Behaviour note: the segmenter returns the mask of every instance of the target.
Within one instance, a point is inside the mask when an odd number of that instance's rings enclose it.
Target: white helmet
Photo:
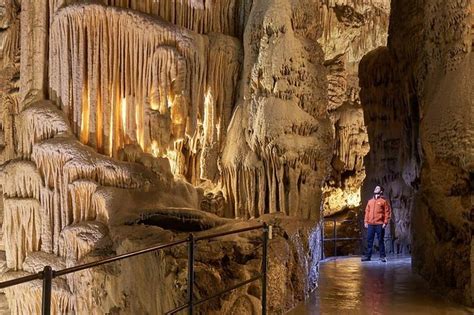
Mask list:
[[[382,194],[384,190],[383,187],[382,187],[378,185],[377,185],[374,190],[374,194]]]

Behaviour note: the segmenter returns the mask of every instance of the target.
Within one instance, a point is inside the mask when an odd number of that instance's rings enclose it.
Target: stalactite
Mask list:
[[[189,76],[190,69],[183,55],[180,54],[176,48],[164,46],[157,49],[152,58],[151,64],[154,65],[152,69],[151,78],[150,106],[145,115],[145,126],[147,126],[144,139],[145,147],[152,147],[152,153],[157,156],[162,154],[168,150],[174,150],[173,146],[174,142],[186,138],[186,127],[195,124],[188,116],[194,112],[199,111],[198,107],[191,108],[191,92],[189,84],[191,80]],[[197,114],[194,115],[197,120]]]
[[[235,47],[239,46],[238,42],[234,39],[216,34],[210,34],[210,47],[208,59],[208,87],[205,95],[203,125],[202,152],[200,158],[200,177],[212,180],[217,179],[219,175],[218,164],[218,159],[224,147],[226,131],[231,119],[236,92],[235,86],[237,86],[240,70],[240,59],[243,57],[236,53]]]
[[[246,12],[240,9],[241,1],[237,0],[137,0],[101,0],[105,4],[112,5],[136,10],[157,16],[176,25],[187,28],[196,32],[204,34],[211,32],[216,32],[228,35],[237,36],[243,31],[242,21]]]
[[[318,213],[319,207],[314,191],[318,189],[325,175],[327,165],[318,165],[317,161],[325,161],[325,156],[330,148],[328,143],[332,137],[329,128],[322,123],[317,128],[315,119],[293,103],[274,98],[261,99],[253,122],[252,133],[248,143],[240,145],[246,149],[237,152],[238,144],[244,140],[242,135],[230,134],[227,141],[236,143],[225,148],[223,158],[225,162],[223,179],[230,201],[233,201],[234,217],[250,217],[257,216],[267,213],[281,212],[296,216],[308,218]],[[291,113],[292,120],[290,124],[286,118]],[[301,141],[294,140],[301,135]],[[319,139],[327,139],[325,143]],[[234,129],[231,123],[230,130]],[[238,119],[238,114],[233,119]]]
[[[58,253],[60,231],[66,226],[84,219],[91,219],[97,216],[88,200],[77,201],[78,197],[83,198],[90,195],[91,200],[94,187],[94,182],[100,185],[120,187],[132,189],[140,188],[157,180],[151,171],[146,171],[143,166],[122,162],[116,162],[109,158],[99,155],[90,148],[81,144],[76,139],[65,137],[56,137],[37,144],[33,147],[32,159],[36,164],[45,183],[45,187],[41,189],[40,200],[45,213],[45,220],[43,224],[43,228],[49,240],[45,240],[42,250]],[[83,180],[88,180],[86,184]]]
[[[20,22],[18,18],[19,12],[19,5],[16,1],[8,0],[2,2],[2,12],[0,24],[2,31],[0,35],[0,69],[4,69],[12,66],[16,67],[19,61],[18,59],[20,47]]]
[[[336,157],[345,164],[344,168],[348,170],[361,170],[363,167],[363,158],[369,151],[368,138],[364,124],[363,113],[362,109],[353,109],[342,112],[336,124]]]
[[[12,315],[35,314],[40,314],[42,307],[42,280],[35,280],[30,282],[7,288],[4,291],[9,303],[9,309]],[[53,314],[72,314],[74,311],[74,303],[68,286],[65,279],[57,278],[52,281],[51,312]],[[30,273],[21,271],[23,272],[10,272],[4,275],[2,281],[29,275],[32,275]]]
[[[388,1],[376,1],[368,0],[358,1],[351,0],[347,1],[322,1],[319,11],[319,16],[322,27],[322,35],[318,40],[322,45],[327,59],[332,59],[342,52],[346,53],[347,57],[350,62],[358,62],[365,53],[375,48],[386,44],[389,15],[389,8]]]
[[[34,144],[46,139],[53,138],[54,136],[62,133],[66,135],[70,134],[70,128],[64,115],[51,101],[39,101],[22,110],[19,116],[18,123],[18,131],[19,135],[18,152],[24,158],[30,158],[32,150]]]
[[[69,266],[75,265],[80,260],[92,251],[101,249],[111,245],[110,237],[108,239],[108,228],[102,223],[94,221],[85,221],[80,223],[71,225],[67,227],[61,232],[60,246],[60,256],[66,258],[66,265]]]
[[[15,270],[21,269],[22,264],[26,256],[26,252],[37,251],[40,249],[41,239],[40,240],[41,227],[40,204],[38,200],[30,198],[4,198],[4,220],[3,225],[7,263],[8,267]]]
[[[98,185],[94,182],[86,180],[77,180],[69,184],[68,188],[71,200],[72,206],[72,218],[73,222],[77,223],[83,221],[93,220],[96,218],[96,214],[93,212],[92,203],[91,205],[92,196],[96,189]]]
[[[72,124],[74,132],[79,135],[82,142],[90,144],[100,151],[115,156],[120,147],[124,144],[127,130],[136,130],[135,140],[144,147],[144,111],[150,105],[153,59],[156,50],[163,45],[173,45],[186,59],[189,64],[189,70],[186,74],[186,93],[192,96],[197,109],[202,101],[198,97],[205,74],[205,59],[207,42],[206,38],[182,29],[174,29],[171,25],[142,15],[119,9],[94,5],[73,5],[59,11],[53,21],[51,35],[51,51],[50,56],[51,72],[56,74],[51,77],[50,83]],[[167,63],[174,63],[174,54],[166,54],[171,59]],[[127,125],[122,126],[122,115],[126,115]],[[192,127],[186,131],[188,135],[192,135],[194,131]],[[66,41],[71,46],[67,49],[63,48]],[[170,86],[171,82],[160,84]],[[94,47],[90,52],[86,47]]]
[[[50,84],[55,96],[72,124],[74,133],[85,143],[108,155],[116,156],[124,145],[138,143],[145,151],[160,156],[174,155],[183,157],[188,165],[177,168],[179,172],[198,183],[201,177],[215,179],[215,169],[208,174],[205,169],[199,174],[199,158],[206,165],[215,163],[215,154],[207,154],[208,150],[202,150],[201,146],[213,147],[212,151],[221,150],[225,132],[235,97],[234,93],[240,67],[240,46],[238,41],[227,36],[216,34],[205,36],[169,24],[159,19],[155,19],[131,11],[97,5],[73,5],[59,10],[52,23],[50,60],[51,72]],[[216,125],[209,127],[216,139],[211,143],[201,140],[203,133],[201,127],[211,112],[217,117],[212,120]],[[213,102],[205,109],[206,96],[213,94]],[[172,153],[183,144],[178,152]]]
[[[26,105],[24,101],[29,93],[34,89],[43,100],[47,93],[47,73],[48,63],[47,65],[48,53],[47,48],[49,19],[48,6],[49,0],[25,0],[21,1],[20,28],[21,33],[20,40],[21,54],[20,71],[19,98],[21,106]]]
[[[6,198],[33,198],[39,200],[40,194],[40,189],[42,185],[42,180],[35,164],[30,161],[18,160],[13,160],[5,166],[4,172],[3,191]]]
[[[247,13],[244,6],[248,4],[249,0],[145,0],[98,0],[97,2],[107,5],[130,9],[156,16],[177,26],[184,27],[197,33],[204,34],[211,32],[215,32],[235,36],[242,34]],[[49,0],[50,13],[53,13],[63,6],[77,2],[79,0]]]
[[[1,104],[0,109],[0,165],[7,161],[11,159],[15,158],[16,154],[15,145],[16,147],[15,124],[15,118],[19,111],[19,105],[16,96],[8,95],[3,95],[0,99]]]

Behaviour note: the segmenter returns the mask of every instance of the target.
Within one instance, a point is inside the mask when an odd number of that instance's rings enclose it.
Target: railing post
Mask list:
[[[187,287],[188,299],[188,314],[191,315],[193,314],[193,298],[194,278],[195,274],[194,273],[194,255],[195,241],[194,236],[191,232],[189,235],[188,242],[188,283]]]
[[[45,266],[43,270],[43,278],[42,299],[42,315],[50,315],[51,313],[51,303],[52,287],[53,271],[51,267],[49,266]]]
[[[334,219],[333,222],[334,223],[333,226],[333,230],[334,246],[334,255],[336,258],[337,254],[337,234],[336,219]]]
[[[262,251],[263,249],[262,258],[262,315],[266,315],[267,307],[267,276],[268,262],[267,258],[268,252],[268,246],[269,232],[268,227],[266,223],[264,223],[263,226],[263,246]]]
[[[321,259],[325,259],[325,252],[324,254],[325,247],[324,242],[325,244],[324,236],[324,232],[325,224],[324,217],[323,217],[321,225]]]
[[[360,254],[361,256],[365,254],[364,247],[364,236],[365,230],[364,223],[362,218],[363,218],[362,214],[361,213],[359,220],[359,224],[360,236],[359,234],[360,240]]]

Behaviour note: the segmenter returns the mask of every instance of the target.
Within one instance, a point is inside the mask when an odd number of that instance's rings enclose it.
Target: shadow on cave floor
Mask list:
[[[361,262],[359,257],[340,257],[323,261],[320,266],[320,273],[319,288],[312,293],[306,302],[298,306],[287,314],[292,315],[315,314],[422,314],[438,315],[474,314],[473,309],[449,302],[429,290],[425,281],[411,270],[411,258],[395,256],[388,259],[386,264],[378,261],[376,256],[372,262]]]

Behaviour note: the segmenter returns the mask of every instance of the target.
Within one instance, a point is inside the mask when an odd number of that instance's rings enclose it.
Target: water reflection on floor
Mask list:
[[[405,257],[401,258],[392,258],[385,264],[376,260],[369,262],[361,262],[359,258],[342,258],[321,262],[319,288],[311,295],[307,301],[288,313],[289,315],[320,314],[366,314],[370,315],[381,314],[412,314],[441,315],[474,314],[474,310],[447,301],[430,291],[423,279],[411,271],[411,258]]]

